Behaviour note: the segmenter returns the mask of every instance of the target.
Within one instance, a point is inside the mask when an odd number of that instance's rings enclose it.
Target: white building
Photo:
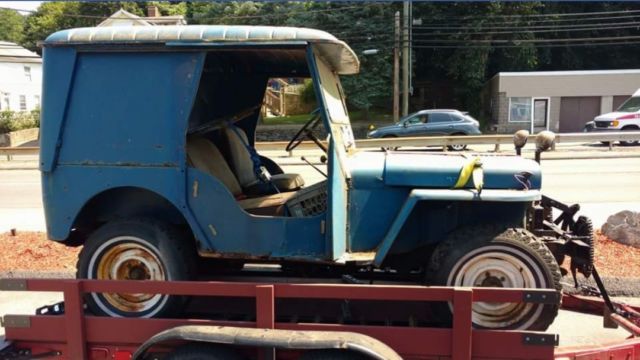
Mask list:
[[[146,26],[169,25],[186,25],[186,21],[183,15],[166,16],[162,16],[157,6],[153,5],[149,5],[147,8],[147,17],[141,17],[128,12],[124,9],[120,9],[98,25],[98,27],[111,26]]]
[[[42,59],[37,54],[26,49],[14,43],[8,42],[0,41],[0,111],[10,110],[15,111],[29,111],[40,107],[42,82]]]

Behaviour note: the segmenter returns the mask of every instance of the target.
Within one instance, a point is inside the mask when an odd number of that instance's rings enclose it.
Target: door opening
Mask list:
[[[534,133],[549,129],[549,108],[550,98],[533,98],[533,120],[531,124],[531,132]]]

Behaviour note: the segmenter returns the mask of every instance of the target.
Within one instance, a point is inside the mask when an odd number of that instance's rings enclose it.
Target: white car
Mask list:
[[[615,111],[597,116],[594,120],[585,124],[584,132],[617,131],[640,131],[640,89],[639,89]],[[634,141],[621,141],[621,145],[637,145],[640,141],[636,140]]]

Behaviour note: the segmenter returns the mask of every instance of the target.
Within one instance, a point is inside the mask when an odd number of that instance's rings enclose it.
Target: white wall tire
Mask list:
[[[559,267],[549,249],[530,233],[522,229],[505,229],[498,226],[487,226],[460,230],[455,232],[435,250],[430,266],[433,283],[438,285],[468,287],[493,287],[516,288],[561,289]],[[558,312],[559,304],[505,303],[490,303],[476,302],[473,306],[472,322],[476,328],[497,329],[544,330],[552,323]],[[448,304],[445,308],[436,306],[436,311],[440,313],[445,312],[450,319],[452,307]]]
[[[85,279],[108,280],[151,280],[158,281],[181,280],[190,280],[192,275],[189,264],[194,262],[193,252],[187,240],[180,237],[173,228],[152,220],[118,220],[103,225],[90,236],[79,256],[77,267],[77,277]],[[87,293],[85,299],[90,310],[95,314],[116,317],[160,317],[176,313],[184,303],[185,297],[156,294],[133,293],[129,294],[111,293]]]

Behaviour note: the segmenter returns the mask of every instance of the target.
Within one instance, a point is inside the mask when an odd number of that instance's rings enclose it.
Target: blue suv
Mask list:
[[[432,109],[430,110],[423,110],[406,116],[401,119],[395,124],[379,128],[369,132],[368,137],[373,138],[403,137],[433,135],[480,135],[479,122],[465,112],[461,112],[457,110],[441,109]],[[465,149],[466,145],[463,144],[449,145],[450,150],[460,151]]]

